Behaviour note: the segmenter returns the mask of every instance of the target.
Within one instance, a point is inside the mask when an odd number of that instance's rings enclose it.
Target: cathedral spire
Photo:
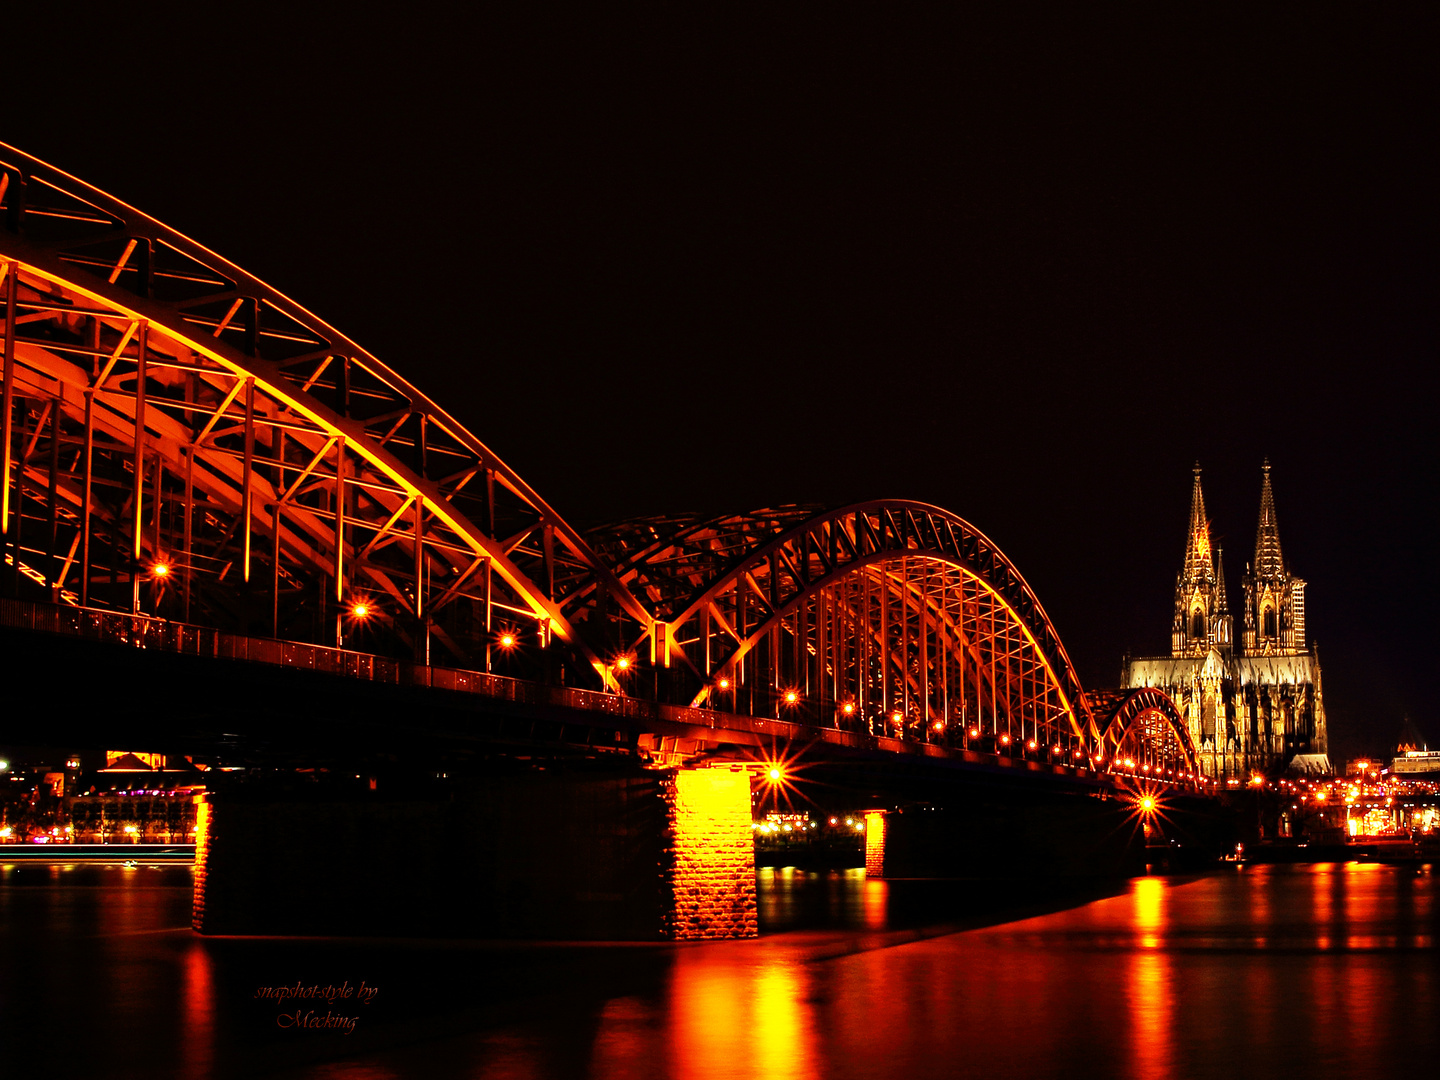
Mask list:
[[[1270,464],[1267,456],[1262,467],[1263,481],[1253,572],[1258,580],[1276,579],[1284,575],[1284,563],[1279,539],[1270,474]]]
[[[1184,567],[1182,573],[1182,580],[1191,583],[1199,581],[1209,582],[1214,580],[1214,570],[1210,544],[1209,529],[1201,484],[1201,468],[1198,462],[1193,467],[1192,501]]]
[[[1305,581],[1290,574],[1283,557],[1279,539],[1268,457],[1263,466],[1264,477],[1253,567],[1244,580],[1244,650],[1253,655],[1294,655],[1306,649]]]
[[[1228,615],[1228,605],[1223,574],[1223,547],[1218,547],[1216,555],[1216,597],[1215,612],[1217,616]]]
[[[1216,547],[1216,581],[1214,593],[1215,599],[1212,618],[1215,642],[1220,649],[1228,654],[1234,645],[1233,628],[1233,621],[1228,610],[1228,604],[1223,573],[1223,548]]]
[[[1201,482],[1201,470],[1198,461],[1193,469],[1192,500],[1184,566],[1177,577],[1174,619],[1172,625],[1172,655],[1179,656],[1204,654],[1215,642],[1214,605],[1215,571]]]

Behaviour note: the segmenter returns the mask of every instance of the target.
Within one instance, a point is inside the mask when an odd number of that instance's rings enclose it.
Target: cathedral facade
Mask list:
[[[1186,718],[1205,775],[1218,779],[1240,779],[1281,768],[1301,754],[1309,766],[1329,768],[1319,660],[1306,635],[1306,582],[1291,572],[1281,552],[1268,459],[1263,466],[1263,482],[1254,558],[1243,575],[1238,630],[1228,605],[1221,551],[1212,551],[1198,463],[1194,470],[1190,519],[1183,566],[1177,578],[1170,656],[1125,659],[1121,684],[1127,688],[1156,687],[1170,695]]]

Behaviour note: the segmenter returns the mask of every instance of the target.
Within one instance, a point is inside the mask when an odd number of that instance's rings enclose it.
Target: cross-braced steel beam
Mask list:
[[[15,149],[0,145],[0,273],[4,304],[3,499],[0,516],[12,594],[22,578],[59,601],[149,613],[282,637],[428,652],[432,637],[461,664],[494,666],[494,635],[502,625],[517,649],[505,662],[516,674],[539,668],[537,658],[555,641],[584,681],[605,682],[610,674],[564,609],[570,592],[583,587],[639,626],[654,620],[571,527],[479,440],[390,368],[303,308],[212,252],[117,200]]]

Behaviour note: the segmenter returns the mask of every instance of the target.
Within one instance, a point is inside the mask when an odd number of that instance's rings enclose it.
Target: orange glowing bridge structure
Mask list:
[[[176,649],[202,631],[226,635],[277,662],[305,650],[561,686],[613,713],[615,699],[651,699],[715,727],[715,716],[749,717],[768,731],[840,733],[880,749],[918,746],[1092,775],[1136,769],[1177,784],[1199,784],[1193,747],[1173,703],[1156,691],[1087,695],[1041,603],[1006,556],[971,523],[932,505],[888,499],[832,510],[793,506],[707,520],[647,519],[580,534],[463,425],[358,344],[237,266],[122,202],[13,148],[0,145],[0,300],[4,313],[0,596],[71,611],[130,638],[160,623]],[[347,660],[335,670],[399,670]]]

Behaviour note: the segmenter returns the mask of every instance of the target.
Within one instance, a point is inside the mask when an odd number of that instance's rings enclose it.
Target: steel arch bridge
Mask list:
[[[1033,590],[999,549],[969,522],[932,505],[891,499],[831,510],[794,506],[705,520],[649,519],[580,534],[477,437],[388,366],[316,316],[230,262],[128,205],[16,149],[0,144],[0,301],[4,308],[0,592],[60,604],[504,674],[853,731],[1098,766],[1146,740],[1174,741],[1182,756],[1157,749],[1150,756],[1194,770],[1188,741],[1170,706],[1152,702],[1111,734],[1121,712],[1097,711]]]
[[[622,582],[648,601],[656,615],[652,647],[661,665],[683,669],[681,681],[693,703],[739,707],[754,713],[933,740],[1004,740],[1067,755],[1100,736],[1085,710],[1079,679],[1048,617],[1022,576],[991,541],[962,518],[927,504],[890,499],[828,511],[793,506],[672,526],[651,519],[612,529],[594,540]]]

